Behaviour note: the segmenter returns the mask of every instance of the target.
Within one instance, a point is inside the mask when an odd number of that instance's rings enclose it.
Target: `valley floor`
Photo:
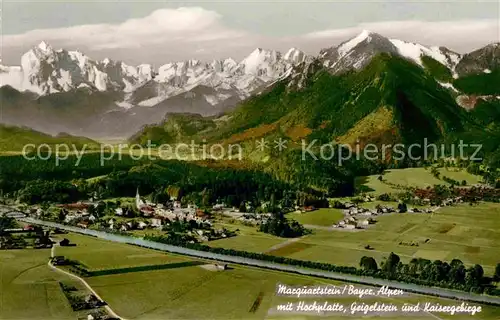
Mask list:
[[[373,256],[379,263],[392,252],[398,254],[404,263],[416,257],[434,260],[450,261],[456,258],[469,265],[478,263],[482,265],[486,274],[492,275],[500,257],[500,204],[482,203],[473,207],[467,204],[441,208],[432,214],[417,214],[413,213],[397,214],[376,217],[377,223],[366,230],[347,232],[343,230],[330,230],[314,229],[312,234],[297,241],[289,243],[271,254],[303,260],[326,262],[338,265],[358,266],[362,256]],[[232,227],[241,230],[241,235],[231,238],[210,242],[209,245],[242,250],[265,252],[277,245],[277,241],[281,239],[281,243],[286,243],[286,239],[267,236],[261,237],[262,233],[252,232],[255,228],[237,225]],[[312,219],[322,221],[317,215],[326,215],[325,220],[337,218],[337,213],[332,209],[299,214],[302,221]],[[371,249],[364,249],[369,244]]]
[[[319,285],[329,284],[343,287],[345,283],[234,265],[224,271],[218,271],[205,267],[208,262],[123,244],[115,243],[82,235],[67,234],[63,236],[75,243],[75,247],[57,247],[57,254],[72,259],[78,260],[93,270],[115,269],[134,266],[171,263],[179,266],[164,270],[129,272],[84,278],[90,285],[117,313],[128,319],[302,319],[317,318],[317,316],[294,316],[269,312],[278,305],[303,300],[308,302],[319,301],[337,302],[348,307],[354,302],[361,303],[391,303],[399,307],[405,304],[414,304],[428,302],[446,305],[456,305],[460,303],[454,301],[411,294],[393,298],[375,297],[365,297],[361,299],[353,296],[339,296],[334,299],[320,298],[305,298],[301,299],[276,296],[275,291],[278,283],[289,285]],[[427,313],[412,314],[412,319],[470,319],[469,315],[457,314],[453,316],[442,313],[431,314]],[[497,319],[500,315],[500,307],[483,306],[483,311],[473,317],[480,319]],[[398,319],[403,315],[399,313],[382,314],[384,318]],[[345,319],[345,314],[328,316],[328,319]],[[177,263],[192,261],[192,265],[181,266]]]

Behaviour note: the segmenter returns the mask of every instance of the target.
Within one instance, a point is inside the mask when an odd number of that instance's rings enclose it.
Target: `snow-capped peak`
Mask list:
[[[337,49],[340,57],[344,56],[353,49],[359,44],[364,41],[369,42],[371,41],[372,32],[367,30],[363,30],[362,32],[355,37],[348,41],[341,44]]]
[[[287,51],[287,52],[283,57],[284,59],[293,63],[300,63],[304,61],[306,57],[306,54],[300,50],[296,48],[292,47],[292,48]]]
[[[44,52],[53,51],[52,47],[47,43],[45,41],[41,41],[38,45],[37,48]]]
[[[455,66],[458,62],[460,58],[459,54],[458,54],[446,49],[434,46],[432,47],[427,47],[420,44],[410,42],[406,42],[401,40],[395,39],[390,39],[391,43],[397,48],[397,52],[402,56],[422,66],[422,56],[426,56],[430,57],[453,70]]]
[[[116,63],[107,58],[100,62],[92,60],[80,51],[67,51],[62,49],[55,51],[47,42],[43,41],[22,55],[20,68],[9,68],[7,72],[2,73],[2,85],[9,85],[21,91],[31,91],[42,95],[86,87],[93,88],[101,91],[110,90],[119,90],[130,91],[140,83],[152,79],[152,73],[142,67],[140,72],[134,67],[130,67],[122,63]]]
[[[243,68],[245,74],[250,74],[260,76],[271,76],[273,67],[281,57],[277,51],[271,50],[265,50],[261,48],[257,48],[248,56],[239,63]]]

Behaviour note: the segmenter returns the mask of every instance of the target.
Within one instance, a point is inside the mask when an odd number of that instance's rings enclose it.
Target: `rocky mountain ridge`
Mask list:
[[[306,87],[313,75],[322,70],[326,70],[335,77],[352,71],[360,72],[376,57],[382,54],[403,58],[431,76],[454,98],[462,94],[500,96],[494,81],[498,75],[500,54],[498,44],[492,44],[467,54],[460,54],[443,47],[431,47],[384,37],[379,34],[365,30],[355,37],[336,46],[323,49],[316,58],[294,48],[283,54],[277,51],[258,48],[239,62],[231,58],[209,62],[194,60],[168,63],[156,68],[149,65],[130,66],[122,62],[107,59],[96,61],[77,51],[55,50],[44,42],[24,54],[21,59],[21,66],[13,67],[0,66],[0,88],[4,104],[1,122],[16,125],[25,125],[44,132],[55,133],[62,131],[93,137],[125,137],[131,135],[143,126],[162,122],[168,113],[194,113],[206,116],[211,116],[232,110],[242,102],[269,91],[279,83],[285,82],[290,90],[299,90]]]

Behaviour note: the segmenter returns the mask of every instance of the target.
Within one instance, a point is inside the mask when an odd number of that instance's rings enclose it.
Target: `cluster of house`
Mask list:
[[[97,206],[97,203],[91,203],[77,202],[79,203],[66,204],[58,205],[59,208],[65,212],[64,223],[69,224],[75,224],[79,227],[84,228],[88,228],[88,226],[94,223],[98,219],[92,214],[90,214],[89,209],[92,206]]]
[[[155,227],[160,228],[169,221],[180,220],[190,221],[193,220],[199,223],[209,223],[207,214],[202,210],[198,209],[195,204],[188,204],[187,207],[183,208],[180,201],[174,200],[167,205],[153,203],[148,201],[145,201],[140,197],[139,190],[137,190],[136,197],[136,208],[142,213],[144,217],[151,218],[151,227]],[[123,214],[123,210],[119,207],[116,211],[116,214],[119,215]]]
[[[462,197],[458,196],[458,197],[449,198],[444,200],[441,202],[441,206],[450,206],[456,204],[463,203],[464,201]]]
[[[390,206],[379,205],[374,209],[369,209],[358,206],[352,203],[345,203],[344,205],[343,214],[346,216],[354,216],[359,215],[370,216],[374,216],[386,213],[393,213],[397,211],[394,207]]]
[[[237,219],[241,221],[242,223],[250,225],[258,225],[262,223],[271,217],[273,215],[270,213],[246,213],[237,218]]]
[[[0,230],[0,249],[21,249],[26,247],[41,248],[52,248],[53,243],[50,239],[49,234],[49,230],[44,230],[43,228],[30,225],[26,225],[22,228],[15,228],[9,229],[9,228]]]
[[[232,207],[233,208],[228,207],[223,203],[213,205],[213,211],[222,213],[224,215],[238,220],[244,224],[251,225],[257,225],[261,223],[271,217],[271,213],[264,213],[248,212],[240,212],[238,208]],[[251,207],[247,207],[247,209],[252,209]]]
[[[333,226],[335,227],[349,229],[363,228],[376,222],[377,221],[370,217],[391,213],[431,213],[437,209],[435,208],[409,208],[409,210],[405,204],[400,204],[397,208],[390,206],[381,205],[377,205],[375,209],[369,209],[358,206],[352,203],[347,203],[343,204],[343,213],[345,218]]]
[[[314,206],[305,206],[301,207],[299,206],[295,206],[295,212],[305,213],[310,212],[317,210]]]
[[[375,222],[377,221],[372,218],[360,219],[358,217],[354,216],[349,216],[344,219],[340,221],[336,224],[335,223],[333,227],[348,229],[358,229],[363,228],[371,224],[377,223]]]
[[[150,226],[147,221],[139,221],[135,220],[119,222],[113,218],[112,218],[107,222],[108,224],[108,228],[114,230],[126,231],[135,230],[142,230]]]
[[[203,242],[208,241],[222,239],[234,236],[234,232],[232,232],[225,230],[215,230],[211,228],[209,229],[196,229],[192,231],[187,231],[187,236],[192,236]]]

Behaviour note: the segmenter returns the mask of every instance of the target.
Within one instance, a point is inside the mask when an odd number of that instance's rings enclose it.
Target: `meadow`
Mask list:
[[[146,251],[139,247],[113,242],[104,242],[96,238],[74,234],[66,234],[53,238],[58,240],[64,238],[69,239],[71,243],[76,244],[76,247],[56,247],[57,255],[61,255],[78,261],[88,269],[93,271],[110,269],[152,265],[156,265],[186,262],[191,260],[181,256],[167,255],[163,253],[155,251]]]
[[[384,173],[383,178],[384,181],[379,181],[379,175],[375,175],[364,177],[360,177],[356,178],[356,189],[360,192],[377,194],[402,192],[405,191],[397,187],[398,186],[426,188],[435,185],[450,185],[442,179],[445,177],[462,182],[464,179],[469,187],[470,186],[481,182],[481,177],[466,172],[466,171],[455,168],[437,168],[440,174],[440,178],[437,178],[432,175],[430,169],[422,168],[408,168],[406,169],[388,170]]]
[[[334,224],[343,219],[343,215],[342,210],[338,209],[326,208],[322,208],[311,212],[307,212],[303,213],[297,212],[287,214],[287,218],[293,219],[304,225],[332,226]]]
[[[236,231],[238,235],[230,238],[211,241],[205,244],[215,247],[220,247],[229,248],[237,250],[243,250],[255,252],[265,252],[273,246],[281,243],[286,240],[265,233],[259,232],[257,226],[247,226],[236,223],[228,223],[232,221],[225,222],[219,222],[213,225],[217,228],[225,228],[232,231]]]
[[[47,263],[50,256],[50,249],[28,249],[24,250],[0,250],[0,319],[76,319],[80,317],[85,316],[85,312],[73,312],[58,283],[60,281],[74,286],[80,290],[84,290],[83,286],[78,282],[56,272],[48,267]]]
[[[85,279],[99,295],[120,315],[128,319],[293,319],[317,319],[317,316],[293,316],[281,314],[269,314],[268,311],[280,304],[288,302],[299,302],[297,298],[275,296],[276,287],[278,283],[290,285],[311,285],[328,284],[342,287],[345,283],[234,265],[224,271],[214,271],[200,265],[195,265],[164,270],[159,270],[90,277]],[[161,256],[168,260],[179,256],[127,245],[117,248],[116,244],[108,241],[70,234],[71,239],[76,243],[76,247],[65,248],[67,257],[72,259],[85,258],[89,255],[99,255],[102,259],[92,258],[93,268],[111,267],[107,260],[108,253],[118,249],[118,254],[123,257],[137,256],[141,257],[154,257],[159,264],[164,262]],[[405,295],[404,297],[386,298],[376,297],[359,299],[351,296],[338,297],[334,299],[318,298],[308,300],[339,302],[349,307],[354,301],[368,303],[377,301],[401,306],[405,303],[415,304],[419,302],[438,302],[442,304],[457,304],[456,301],[446,300],[416,295]],[[474,317],[478,319],[497,319],[500,314],[500,307],[484,307],[483,311]],[[128,258],[113,259],[113,269],[131,265]],[[438,314],[440,319],[469,319],[468,315],[454,315]],[[437,318],[435,315],[421,313],[411,317],[416,320]],[[104,251],[100,256],[91,246],[81,245],[91,243]],[[387,318],[399,319],[402,314],[386,314]],[[327,318],[332,319],[345,318],[344,314]],[[143,260],[138,257],[137,264],[143,264]],[[62,248],[56,248],[59,255]],[[86,263],[91,263],[88,258]]]
[[[482,203],[476,206],[462,205],[450,207],[444,207],[432,214],[393,214],[376,217],[377,223],[366,230],[353,231],[339,230],[315,230],[308,236],[284,246],[275,254],[297,259],[326,262],[338,265],[358,266],[361,256],[373,256],[379,263],[392,252],[398,254],[404,263],[415,257],[419,257],[434,260],[450,261],[455,258],[462,260],[466,264],[481,264],[487,274],[492,274],[496,265],[500,259],[500,204]],[[238,236],[232,239],[219,240],[214,244],[209,245],[233,248],[233,243],[238,241]],[[274,237],[268,243],[268,249],[276,245],[275,240],[280,238]],[[250,244],[253,240],[248,237],[244,240]],[[287,239],[281,239],[286,245]],[[368,244],[371,249],[364,249]]]

